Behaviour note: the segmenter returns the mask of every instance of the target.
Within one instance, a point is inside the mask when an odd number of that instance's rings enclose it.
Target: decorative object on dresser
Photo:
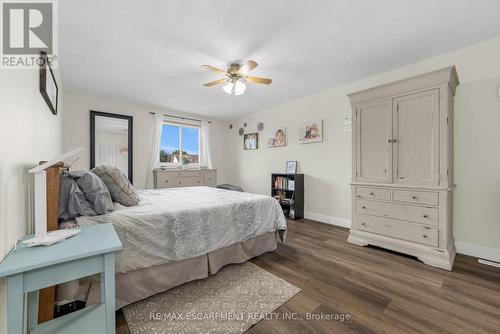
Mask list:
[[[41,51],[40,56],[40,65],[39,88],[40,92],[47,104],[49,108],[54,115],[57,115],[58,109],[58,88],[56,80],[51,67],[50,66],[49,59],[46,52]]]
[[[353,112],[352,143],[353,150],[352,191],[352,225],[348,242],[362,246],[370,244],[415,256],[426,264],[448,270],[452,269],[456,251],[453,235],[453,199],[453,100],[456,88],[459,82],[455,67],[453,66],[425,74],[355,93],[349,95]]]
[[[249,133],[244,135],[244,149],[247,150],[254,150],[258,149],[258,133],[256,132],[254,133]]]
[[[154,169],[154,189],[196,186],[206,186],[215,187],[217,184],[217,169],[182,170]]]
[[[304,174],[285,174],[271,174],[271,194],[275,199],[279,201],[281,205],[286,217],[290,219],[295,220],[303,218],[304,212]]]

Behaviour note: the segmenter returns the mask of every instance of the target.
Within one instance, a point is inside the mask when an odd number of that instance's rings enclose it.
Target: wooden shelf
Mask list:
[[[304,208],[304,174],[299,174],[273,173],[271,176],[271,196],[279,196],[282,198],[290,198],[294,200],[294,204],[286,203],[279,201],[279,202],[282,207],[286,217],[293,220],[299,219],[303,218]],[[276,183],[275,182],[276,178],[282,178],[287,182],[293,179],[294,183],[294,190],[283,188],[276,187]],[[289,213],[292,211],[293,215]]]

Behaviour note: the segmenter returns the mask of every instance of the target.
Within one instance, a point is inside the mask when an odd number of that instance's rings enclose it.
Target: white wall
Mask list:
[[[77,147],[85,147],[86,151],[81,159],[75,163],[73,169],[88,170],[90,165],[90,110],[121,114],[133,116],[133,174],[134,186],[140,189],[146,187],[146,182],[153,138],[152,139],[153,118],[148,112],[178,114],[154,107],[135,104],[120,100],[88,93],[66,91],[64,101],[65,114],[63,120],[63,146],[65,150]],[[211,118],[212,123],[213,159],[214,168],[218,168],[218,183],[227,183],[227,151],[226,130],[229,123]],[[179,116],[192,116],[184,114]]]
[[[500,38],[468,47],[359,81],[248,115],[232,122],[235,128],[230,134],[230,154],[236,156],[231,165],[231,181],[242,186],[248,191],[265,194],[270,192],[270,173],[284,171],[286,160],[299,160],[299,172],[306,174],[305,210],[310,218],[331,222],[343,222],[350,218],[351,132],[345,132],[342,127],[342,115],[351,113],[349,101],[345,94],[456,64],[461,84],[457,90],[455,102],[455,173],[454,232],[458,247],[470,244],[487,248],[500,258],[500,139],[500,99],[496,94],[496,84],[500,82]],[[256,123],[263,121],[267,129],[282,126],[288,127],[289,146],[282,148],[267,148],[261,136],[259,149],[255,151],[243,151],[242,138],[238,136],[237,129],[244,122],[248,122],[247,132],[255,131]],[[301,121],[319,117],[324,119],[324,143],[298,145],[298,126]]]
[[[56,76],[60,90],[59,112],[57,116],[53,115],[39,92],[39,72],[35,70],[0,70],[0,262],[13,247],[15,242],[30,231],[32,224],[31,198],[32,178],[28,176],[27,170],[38,164],[42,160],[52,159],[61,153],[62,133],[62,111],[61,102],[62,84],[57,72]],[[0,280],[0,333],[6,333],[6,285],[4,280]]]

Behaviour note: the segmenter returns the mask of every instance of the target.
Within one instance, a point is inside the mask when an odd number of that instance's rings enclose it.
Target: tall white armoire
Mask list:
[[[359,246],[373,245],[412,255],[428,265],[451,270],[456,252],[453,234],[453,101],[456,87],[460,83],[454,66],[348,95],[351,101],[353,116],[352,147],[353,152],[352,191],[352,225],[348,241]]]

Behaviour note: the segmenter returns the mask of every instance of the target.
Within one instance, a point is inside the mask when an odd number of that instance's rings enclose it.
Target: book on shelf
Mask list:
[[[295,181],[287,178],[288,177],[276,176],[274,182],[274,188],[276,189],[285,190],[289,190],[294,191],[295,189]]]

